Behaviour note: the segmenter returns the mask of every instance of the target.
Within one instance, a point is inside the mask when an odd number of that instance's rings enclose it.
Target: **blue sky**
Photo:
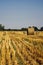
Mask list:
[[[42,25],[43,27],[43,0],[0,0],[0,24],[6,25],[4,26],[7,28],[19,28],[31,26],[36,26],[40,28]]]

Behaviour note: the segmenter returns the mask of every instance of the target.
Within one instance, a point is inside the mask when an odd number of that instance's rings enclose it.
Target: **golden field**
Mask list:
[[[19,31],[19,34],[18,34],[13,31],[0,31],[0,65],[43,65],[43,36],[40,32],[41,35],[29,35],[21,34]]]

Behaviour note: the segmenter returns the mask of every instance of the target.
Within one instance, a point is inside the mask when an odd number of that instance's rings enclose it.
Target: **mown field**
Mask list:
[[[43,65],[43,36],[33,35],[27,35],[19,34],[15,34],[13,30],[12,32],[10,31],[0,31],[0,65]]]

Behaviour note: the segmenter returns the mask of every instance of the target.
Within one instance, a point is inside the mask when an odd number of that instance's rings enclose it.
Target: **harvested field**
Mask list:
[[[15,32],[13,31],[0,31],[0,65],[43,65],[43,36],[31,35],[15,34]]]

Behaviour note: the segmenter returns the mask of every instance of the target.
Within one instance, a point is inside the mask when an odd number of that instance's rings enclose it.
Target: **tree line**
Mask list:
[[[0,32],[2,29],[2,31],[6,30],[11,31],[9,30],[14,30],[19,31],[17,30],[21,31],[24,31],[28,29],[29,28],[25,28],[17,29],[5,29],[5,26],[1,24],[0,25]],[[34,30],[37,31],[43,31],[43,26],[39,29],[35,26],[33,26]],[[31,26],[30,27],[31,29]]]

